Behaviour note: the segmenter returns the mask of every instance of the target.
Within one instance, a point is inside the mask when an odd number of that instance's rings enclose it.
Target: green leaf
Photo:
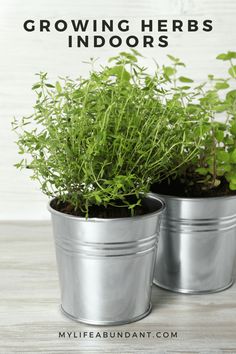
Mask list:
[[[179,88],[182,90],[188,90],[192,87],[188,86],[180,86]]]
[[[210,80],[214,80],[214,75],[210,74],[208,76],[209,81]]]
[[[233,145],[234,145],[234,139],[231,137],[228,136],[224,138],[224,143],[228,145],[228,146]],[[236,127],[235,128],[236,130]]]
[[[236,59],[236,52],[229,51],[228,54],[229,59]]]
[[[229,51],[228,53],[228,57],[231,59],[236,59],[236,52]]]
[[[226,82],[218,82],[215,84],[215,88],[218,90],[226,89],[230,87],[228,83]]]
[[[236,136],[236,122],[233,122],[231,125],[230,132],[234,135]]]
[[[198,113],[200,109],[200,106],[199,105],[189,104],[186,106],[186,111],[190,113],[191,114]]]
[[[40,83],[36,83],[38,84],[34,84],[32,87],[32,90],[35,90],[41,87],[41,84]]]
[[[230,182],[229,186],[230,190],[236,190],[236,183],[234,183]]]
[[[224,53],[217,55],[216,59],[225,61],[228,60],[229,60],[228,55]]]
[[[177,63],[181,60],[180,59],[173,56],[169,54],[166,56],[172,61],[175,63]]]
[[[130,80],[131,76],[127,70],[126,70],[124,66],[120,65],[118,65],[108,69],[108,74],[111,76],[115,76],[121,80],[128,81]]]
[[[138,61],[135,55],[133,55],[129,53],[124,52],[120,52],[120,54],[121,56],[126,58],[127,59],[132,62],[136,62]]]
[[[190,83],[194,82],[192,79],[182,76],[180,78],[179,76],[179,81],[185,83]]]
[[[143,55],[136,50],[132,48],[131,50],[134,54],[135,55],[141,57],[143,57]]]
[[[229,164],[223,164],[219,166],[218,166],[216,170],[217,176],[223,176],[227,173],[231,171],[231,165]]]
[[[207,168],[201,167],[199,168],[197,168],[196,171],[198,173],[201,175],[205,175],[204,176],[208,174],[208,172],[209,172]]]
[[[97,194],[94,195],[94,196],[97,203],[101,203],[102,201],[99,195]]]
[[[236,90],[232,90],[228,92],[226,96],[226,100],[229,104],[233,104],[236,100]]]
[[[223,142],[224,138],[224,131],[220,130],[218,130],[215,132],[215,136],[217,140],[217,141],[222,142]]]
[[[228,179],[227,177],[228,182],[230,182],[234,184],[236,184],[236,174],[232,175],[234,174],[228,174]]]
[[[176,69],[175,69],[172,67],[166,66],[168,67],[163,67],[163,69],[164,73],[167,77],[172,76],[176,73]]]
[[[214,120],[213,124],[218,130],[225,131],[227,127],[228,126],[224,123],[220,122],[215,122]]]
[[[62,88],[59,82],[57,81],[55,85],[56,89],[59,94],[62,92]]]
[[[236,52],[231,52],[230,50],[228,53],[224,53],[220,54],[216,57],[216,59],[225,61],[229,60],[234,59],[236,58]]]
[[[220,104],[216,104],[214,107],[215,111],[221,113],[219,112],[223,112],[227,110],[228,106],[229,105],[222,103],[218,103]]]
[[[180,61],[180,59],[175,57],[171,55],[167,55],[168,58],[173,62],[175,66],[185,66],[185,64],[184,63]]]
[[[55,86],[51,84],[47,83],[44,85],[49,88],[54,88]]]
[[[111,61],[115,61],[121,57],[117,56],[113,56],[115,57],[111,57],[108,59],[108,63],[113,62]]]
[[[233,65],[228,71],[229,74],[234,78],[236,78],[236,65]]]
[[[209,109],[209,108],[213,110],[215,109],[215,107],[219,105],[220,101],[216,91],[210,91],[206,93],[205,96],[204,96],[199,99],[201,106],[202,109],[206,108]]]
[[[230,154],[227,152],[223,150],[218,150],[216,153],[217,160],[220,162],[229,162],[230,158]]]
[[[230,154],[230,159],[232,163],[236,163],[236,147]]]

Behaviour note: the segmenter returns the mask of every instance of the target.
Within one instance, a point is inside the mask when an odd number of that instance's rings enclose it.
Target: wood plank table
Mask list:
[[[88,326],[71,321],[63,316],[59,309],[59,290],[51,225],[47,222],[17,222],[13,223],[3,222],[0,225],[0,245],[1,249],[0,268],[0,353],[88,353],[123,353],[127,354],[136,353],[151,353],[156,354],[169,353],[202,354],[215,353],[236,354],[236,285],[223,292],[209,295],[181,295],[162,290],[154,286],[152,299],[153,311],[149,316],[138,322],[124,326],[108,327],[98,327]]]

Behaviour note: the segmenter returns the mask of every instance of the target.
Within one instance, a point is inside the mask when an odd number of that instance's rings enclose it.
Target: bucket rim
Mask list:
[[[87,218],[68,214],[55,210],[51,205],[52,201],[56,199],[55,198],[51,199],[48,203],[47,208],[50,213],[56,215],[63,217],[67,219],[71,219],[80,221],[84,221],[92,223],[97,222],[101,222],[105,223],[110,222],[120,222],[137,220],[141,219],[142,220],[154,217],[155,216],[162,214],[166,207],[164,200],[156,194],[154,193],[148,192],[144,197],[148,199],[152,199],[158,201],[160,204],[160,208],[157,210],[153,212],[148,213],[141,215],[125,217],[117,218],[96,218],[98,217],[91,218]]]
[[[213,197],[215,196],[209,197],[182,197],[171,195],[164,194],[152,192],[152,193],[156,195],[160,198],[165,200],[166,199],[174,199],[180,201],[188,201],[197,202],[211,200],[220,200],[227,199],[225,200],[232,199],[236,199],[236,195],[219,196]]]

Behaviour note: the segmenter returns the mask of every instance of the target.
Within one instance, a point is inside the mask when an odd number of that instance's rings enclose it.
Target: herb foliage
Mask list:
[[[177,170],[175,175],[169,178],[169,184],[174,183],[177,178],[185,187],[186,194],[191,196],[195,189],[199,193],[206,193],[211,192],[211,196],[216,191],[220,189],[223,183],[227,185],[228,192],[224,187],[223,193],[228,193],[236,190],[236,91],[235,87],[236,73],[236,67],[235,62],[236,56],[236,52],[228,51],[230,52],[217,55],[217,59],[227,62],[229,66],[226,77],[222,78],[212,75],[208,75],[208,79],[200,85],[194,86],[193,80],[181,77],[177,78],[177,90],[180,94],[182,103],[186,110],[194,112],[198,115],[205,115],[205,121],[202,127],[203,131],[201,146],[198,154],[190,161]],[[176,75],[176,59],[171,57],[174,64],[172,68]],[[173,94],[173,89],[176,85],[176,79],[172,77],[171,81]],[[189,85],[181,89],[180,82],[185,82]],[[194,99],[190,102],[187,98],[191,96]]]
[[[152,182],[174,173],[194,157],[198,153],[202,136],[202,126],[204,118],[201,112],[193,114],[181,104],[185,88],[176,89],[175,95],[170,95],[168,86],[171,82],[170,76],[176,71],[175,67],[183,64],[174,58],[174,67],[166,67],[158,68],[154,75],[149,75],[144,67],[140,66],[138,61],[139,53],[133,49],[132,53],[122,53],[110,59],[108,65],[97,70],[92,69],[88,78],[80,77],[77,81],[67,78],[61,79],[52,84],[48,81],[47,73],[38,73],[38,81],[32,88],[37,96],[33,114],[13,121],[13,128],[18,134],[17,143],[23,158],[15,167],[32,169],[32,178],[39,181],[43,192],[51,197],[56,197],[59,202],[68,202],[73,208],[89,218],[89,211],[92,206],[126,206],[130,211],[131,215],[135,214],[135,207],[141,203],[141,196],[149,190]],[[188,82],[183,76],[179,81]],[[135,196],[135,200],[128,197]]]

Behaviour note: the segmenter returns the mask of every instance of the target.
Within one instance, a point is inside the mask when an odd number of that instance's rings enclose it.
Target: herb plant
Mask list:
[[[236,60],[236,52],[228,52],[217,56],[217,60],[222,60],[229,63],[228,74],[225,78],[219,78],[212,75],[208,75],[208,80],[200,85],[195,87],[192,79],[181,77],[177,78],[177,65],[180,60],[170,56],[173,64],[168,70],[170,76],[172,96],[182,103],[186,110],[194,114],[201,115],[205,117],[202,127],[202,135],[201,146],[197,155],[190,161],[180,167],[175,174],[168,178],[169,189],[173,190],[178,187],[177,193],[189,196],[209,196],[231,194],[236,190],[236,91],[235,87],[236,71],[235,58]],[[183,87],[181,83],[186,82],[188,86]]]
[[[32,170],[32,178],[40,182],[42,191],[50,197],[56,197],[59,202],[68,203],[71,209],[84,216],[91,216],[90,210],[94,206],[109,207],[107,206],[124,207],[134,214],[137,206],[141,204],[141,196],[148,191],[154,180],[170,175],[196,155],[201,138],[201,120],[195,118],[174,98],[169,98],[167,89],[161,87],[169,82],[168,69],[163,69],[162,73],[157,72],[151,76],[138,62],[139,53],[133,50],[133,53],[121,53],[116,57],[110,59],[111,64],[96,70],[92,69],[88,78],[81,77],[77,80],[61,79],[54,84],[49,83],[46,72],[38,74],[39,80],[33,87],[36,97],[33,115],[13,121],[13,128],[18,135],[19,154],[24,155],[22,160],[15,165],[19,168],[28,168]]]

